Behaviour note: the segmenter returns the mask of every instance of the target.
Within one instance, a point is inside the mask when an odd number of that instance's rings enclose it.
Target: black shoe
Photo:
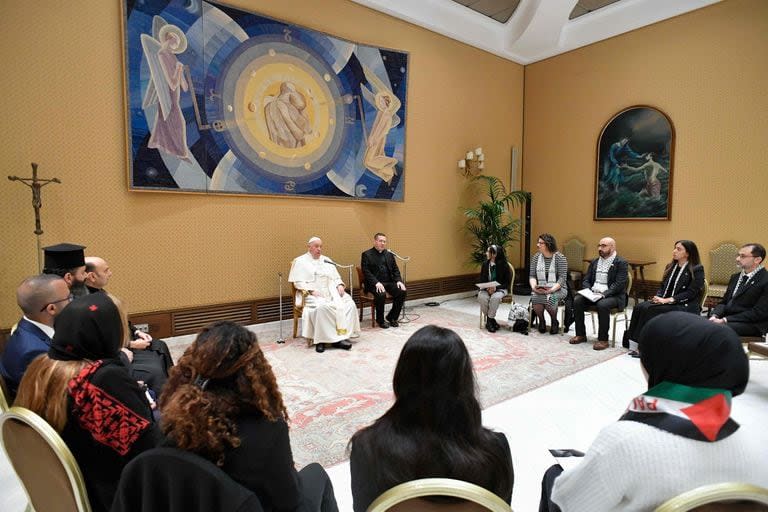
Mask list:
[[[389,322],[390,326],[395,328],[398,327],[399,327],[399,322],[396,320],[390,320]]]
[[[500,327],[500,326],[495,319],[496,318],[489,318],[489,320],[494,328],[494,330],[498,330]]]
[[[333,347],[345,350],[350,350],[352,346],[351,342],[348,340],[342,340],[332,344]]]
[[[640,358],[640,355],[638,351],[634,350],[628,352],[628,355],[634,358]]]
[[[554,335],[559,334],[559,322],[555,319],[553,319],[549,331],[550,335]]]
[[[382,321],[384,322],[378,322],[379,327],[383,329],[387,329],[390,327],[390,323],[386,321]]]
[[[546,333],[547,331],[547,326],[545,321],[543,317],[538,318],[538,331],[541,333]]]
[[[315,351],[318,353],[323,353],[325,350],[325,346],[323,343],[319,343],[315,345]]]

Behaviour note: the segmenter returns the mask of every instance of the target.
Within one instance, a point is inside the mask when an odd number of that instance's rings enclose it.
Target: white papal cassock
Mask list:
[[[309,291],[305,298],[305,305],[302,316],[302,336],[308,339],[312,339],[314,344],[323,343],[334,343],[342,340],[359,337],[360,327],[356,306],[351,296],[347,293],[340,297],[337,287],[344,284],[335,265],[322,256],[316,259],[312,257],[311,253],[307,253],[293,260],[288,280],[299,290]],[[319,296],[310,293],[317,291]]]

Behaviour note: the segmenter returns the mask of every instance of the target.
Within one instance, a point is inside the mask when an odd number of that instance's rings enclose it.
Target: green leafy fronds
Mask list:
[[[465,227],[472,236],[472,248],[471,261],[479,265],[484,261],[487,247],[494,244],[506,247],[509,242],[517,240],[520,226],[520,219],[513,218],[510,213],[510,209],[523,204],[530,198],[530,193],[523,191],[515,191],[507,192],[499,177],[480,175],[472,179],[473,184],[485,187],[488,200],[481,200],[476,207],[468,208],[462,208],[463,213],[466,218]]]

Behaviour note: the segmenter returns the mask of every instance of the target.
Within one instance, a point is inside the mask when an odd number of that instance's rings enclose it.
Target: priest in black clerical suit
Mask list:
[[[746,244],[740,248],[737,257],[737,265],[742,268],[741,272],[732,275],[726,292],[721,302],[713,310],[710,320],[717,323],[721,323],[730,327],[742,336],[762,336],[768,332],[768,272],[762,265],[766,252],[765,248],[759,244]]]
[[[382,233],[375,233],[374,238],[374,247],[362,253],[361,260],[361,265],[364,276],[363,286],[365,291],[373,295],[376,314],[376,321],[380,327],[385,328],[399,326],[398,321],[406,296],[406,288],[402,280],[401,275],[393,254],[386,249],[387,239],[386,235]],[[385,319],[384,314],[384,308],[387,292],[393,297],[392,308]]]

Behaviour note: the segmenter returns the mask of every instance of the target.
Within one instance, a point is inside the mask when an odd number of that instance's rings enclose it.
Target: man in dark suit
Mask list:
[[[710,321],[728,326],[741,336],[761,336],[768,332],[768,274],[762,265],[767,251],[762,245],[755,243],[744,244],[740,249],[736,259],[737,265],[741,268],[741,272],[732,275],[726,292],[721,302],[714,308]]]
[[[54,319],[71,301],[73,297],[65,280],[57,275],[43,274],[26,278],[17,289],[17,302],[23,313],[23,317],[18,323],[15,330],[8,339],[5,351],[0,359],[0,373],[7,382],[10,394],[14,396],[22,377],[31,361],[39,355],[47,353],[54,333]]]
[[[591,262],[582,282],[583,288],[597,294],[594,302],[580,294],[576,294],[573,303],[576,335],[569,340],[569,344],[578,344],[587,341],[584,320],[585,311],[591,306],[596,307],[598,315],[598,338],[593,346],[593,350],[603,350],[609,347],[608,334],[610,322],[610,311],[614,308],[625,308],[627,299],[628,263],[616,253],[616,244],[614,239],[607,237],[600,240],[598,247],[599,257]]]
[[[129,370],[132,376],[138,381],[142,381],[159,396],[167,380],[170,367],[174,364],[168,347],[165,341],[154,338],[149,334],[139,330],[129,321],[128,326],[130,334],[129,349],[133,354]],[[105,292],[106,287],[112,275],[112,271],[107,261],[100,257],[90,256],[85,258],[86,274],[85,281],[88,292],[93,293]]]
[[[376,321],[380,327],[385,329],[391,326],[398,327],[398,319],[406,297],[406,287],[402,281],[401,275],[393,254],[386,249],[387,241],[386,235],[382,233],[375,233],[374,238],[374,247],[362,253],[361,260],[361,265],[364,276],[364,281],[363,285],[366,292],[373,294],[376,313]],[[384,310],[387,292],[394,298],[392,308],[385,320]]]

